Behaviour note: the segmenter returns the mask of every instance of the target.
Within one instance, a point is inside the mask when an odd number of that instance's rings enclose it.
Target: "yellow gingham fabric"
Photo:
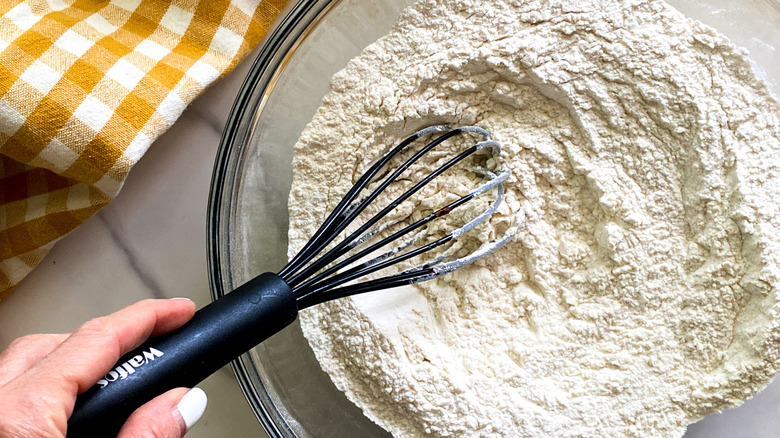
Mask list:
[[[0,1],[0,299],[6,296],[43,258],[53,244],[115,198],[128,172],[156,138],[175,122],[185,107],[211,83],[231,70],[263,37],[288,0],[8,0]]]

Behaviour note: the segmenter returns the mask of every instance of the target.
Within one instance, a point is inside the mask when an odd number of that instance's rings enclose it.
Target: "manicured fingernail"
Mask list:
[[[182,300],[193,301],[190,298],[184,297],[174,297],[170,299],[175,300]]]
[[[184,396],[177,405],[178,410],[184,420],[187,432],[200,419],[207,405],[207,397],[204,391],[198,387],[194,387],[186,394]]]

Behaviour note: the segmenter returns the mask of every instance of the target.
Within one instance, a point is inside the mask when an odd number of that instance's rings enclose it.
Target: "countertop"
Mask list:
[[[167,132],[159,138],[131,171],[122,190],[114,201],[57,244],[41,263],[8,298],[0,302],[0,349],[4,349],[13,339],[26,334],[70,332],[86,320],[107,314],[145,298],[190,297],[200,308],[210,302],[206,260],[206,214],[211,173],[223,127],[234,99],[257,51],[251,55],[230,74],[205,91]],[[201,384],[210,399],[205,414],[187,436],[191,438],[220,437],[267,437],[239,388],[232,370],[228,365]]]
[[[168,132],[161,136],[132,170],[121,192],[113,202],[57,244],[43,261],[0,306],[0,349],[4,349],[13,339],[26,334],[39,333],[69,332],[88,319],[107,314],[144,298],[190,297],[200,308],[210,302],[206,260],[206,212],[211,172],[222,130],[236,94],[256,54],[257,49],[229,75],[204,92],[181,116]],[[225,367],[200,385],[208,393],[209,403],[204,415],[187,438],[228,437],[267,437],[246,402],[230,367]],[[775,380],[768,388],[742,406],[708,418],[690,427],[687,437],[719,436],[763,437],[776,436],[780,415],[780,381]]]

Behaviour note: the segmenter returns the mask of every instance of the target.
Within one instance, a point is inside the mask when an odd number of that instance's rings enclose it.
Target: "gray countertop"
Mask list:
[[[206,258],[206,211],[212,167],[222,130],[234,98],[255,55],[257,50],[229,75],[210,88],[187,109],[169,131],[158,139],[131,172],[116,200],[58,243],[38,267],[23,281],[12,295],[0,303],[0,349],[4,349],[14,338],[31,333],[69,332],[88,319],[107,314],[144,298],[185,296],[194,300],[199,307],[209,303]],[[235,438],[267,436],[249,408],[230,368],[225,367],[200,385],[209,396],[209,404],[203,417],[189,434],[189,438],[230,436]],[[765,390],[739,408],[713,415],[690,427],[686,437],[777,437],[780,424],[780,382],[775,381]],[[692,2],[680,0],[678,7]]]

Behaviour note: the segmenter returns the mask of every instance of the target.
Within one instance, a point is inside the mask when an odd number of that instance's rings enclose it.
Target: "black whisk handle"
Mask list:
[[[264,273],[196,312],[192,320],[180,328],[163,336],[150,339],[140,347],[122,357],[111,371],[93,387],[78,396],[74,410],[68,422],[67,438],[116,436],[120,428],[133,411],[151,399],[173,388],[194,386],[223,366],[293,322],[298,311],[295,297],[290,287],[276,274]]]

